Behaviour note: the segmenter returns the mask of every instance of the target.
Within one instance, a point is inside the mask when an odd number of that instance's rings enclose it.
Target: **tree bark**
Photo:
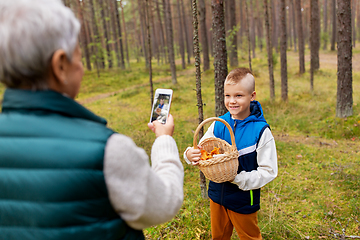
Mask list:
[[[250,71],[252,71],[251,56],[251,41],[249,21],[249,17],[247,0],[245,0],[245,9],[246,25],[246,29],[248,44],[248,55],[249,67]]]
[[[277,22],[278,24],[277,17],[277,13],[276,9],[277,5],[275,2],[277,0],[270,0],[270,7],[271,11],[270,11],[272,16],[271,19],[271,23],[272,23],[271,27],[272,31],[272,40],[273,48],[275,48],[275,51],[278,52],[278,33]]]
[[[184,8],[183,0],[180,0],[181,8],[182,17],[182,21],[184,28],[185,38],[187,54],[187,63],[189,64],[191,63],[190,58],[192,55],[192,45],[189,36],[188,27],[188,23]]]
[[[356,19],[357,30],[360,31],[360,4],[357,4],[357,11],[356,15],[357,21]],[[356,37],[355,41],[356,39],[360,40],[360,34],[358,34],[358,37]]]
[[[165,16],[166,34],[167,38],[166,39],[168,50],[168,54],[171,71],[172,78],[172,82],[173,84],[177,84],[176,71],[175,59],[174,52],[173,35],[172,20],[171,12],[171,8],[169,0],[163,0],[164,10]]]
[[[203,70],[205,71],[209,69],[210,69],[209,49],[208,42],[207,34],[206,19],[206,10],[205,1],[203,0],[198,0],[199,8],[199,12],[198,10],[199,16],[200,29],[201,41],[203,57]]]
[[[321,32],[320,25],[320,17],[319,4],[318,0],[311,0],[311,10],[310,8],[311,14],[310,13],[311,19],[310,24],[311,28],[310,31],[311,51],[311,58],[313,62],[313,68],[315,71],[319,69],[320,65],[319,59],[320,39],[320,30]]]
[[[328,17],[327,10],[328,12],[327,8],[327,4],[328,6],[327,0],[324,0],[323,16],[324,28],[323,26],[324,41],[323,50],[326,50],[327,49],[328,33],[328,25],[327,21],[328,23],[327,17],[328,19],[327,15]]]
[[[302,22],[301,4],[301,0],[295,0],[295,8],[296,12],[297,28],[298,41],[299,57],[299,74],[301,74],[305,73],[305,62],[304,53],[305,49],[304,44],[304,36]]]
[[[269,77],[270,97],[271,101],[274,101],[275,99],[275,88],[273,70],[273,64],[272,51],[271,34],[271,30],[269,20],[269,12],[268,1],[266,0],[264,0],[264,13],[265,25],[267,48],[268,61]]]
[[[332,30],[331,47],[331,51],[335,51],[336,34],[337,31],[335,30],[337,29],[336,22],[337,24],[336,17],[336,0],[332,0]]]
[[[293,32],[294,49],[295,53],[297,50],[297,41],[296,43],[297,36],[296,31],[297,33],[296,28],[296,24],[295,11],[294,0],[288,0],[290,1],[291,9],[293,30],[292,32]]]
[[[212,30],[213,34],[214,70],[215,78],[214,76],[215,90],[215,115],[220,116],[226,113],[227,110],[224,104],[224,81],[228,73],[227,62],[227,57],[225,33],[224,12],[224,0],[212,0],[212,11],[213,15]]]
[[[146,36],[146,26],[145,11],[146,13],[144,4],[142,0],[138,0],[138,11],[140,19],[140,27],[142,39],[142,47],[145,59],[147,69],[149,67],[149,63],[148,52],[146,41],[147,37]]]
[[[88,44],[88,39],[86,35],[84,18],[83,14],[83,10],[82,5],[80,2],[80,0],[77,0],[78,13],[81,24],[81,32],[80,36],[81,42],[83,46],[86,63],[86,66],[89,71],[91,71],[91,64],[89,51]]]
[[[122,2],[122,0],[119,1],[121,2],[119,2],[122,14],[121,15],[123,27],[124,33],[124,41],[125,49],[126,59],[128,67],[130,67],[129,55],[128,44],[127,35],[127,31],[125,21],[124,10]]]
[[[95,43],[95,62],[97,70],[98,78],[99,76],[99,70],[97,69],[101,68],[104,69],[105,67],[105,62],[102,50],[100,37],[97,23],[97,19],[96,19],[94,7],[93,0],[91,0],[89,1],[90,5],[90,10],[92,22],[93,31]],[[98,62],[98,59],[100,59],[100,62]]]
[[[337,58],[338,62],[337,83],[337,97],[336,116],[342,118],[347,117],[353,115],[352,78],[352,46],[351,11],[351,0],[338,0],[338,51]]]
[[[286,50],[287,52],[287,44],[286,23],[286,7],[285,0],[280,0],[280,31],[281,35],[280,40],[280,45],[281,65],[281,97],[283,101],[287,101],[288,99],[288,89],[287,68],[287,55]]]
[[[311,53],[310,70],[310,90],[313,91],[314,89],[314,73],[318,68],[319,70],[319,59],[320,37],[320,20],[319,5],[318,0],[311,0],[310,11],[310,49]]]
[[[111,31],[113,35],[114,45],[115,49],[115,53],[117,60],[117,67],[120,67],[121,65],[120,57],[120,53],[119,49],[117,33],[116,26],[117,24],[115,18],[115,8],[118,9],[112,4],[115,2],[112,2],[117,0],[111,0],[107,2],[110,6],[109,10],[110,12],[111,24],[110,24],[112,31]]]
[[[230,40],[229,55],[230,62],[230,66],[234,67],[238,66],[237,47],[237,38],[236,21],[236,17],[235,13],[236,11],[235,4],[235,0],[228,0],[228,4],[230,5],[229,12],[229,21],[230,35],[231,33],[229,40]]]
[[[141,36],[138,27],[137,23],[137,19],[135,7],[135,3],[133,2],[131,5],[132,11],[132,15],[134,26],[133,34],[133,38],[135,42],[135,47],[134,51],[137,62],[138,64],[140,61],[140,57],[141,41]]]
[[[125,69],[125,63],[124,56],[123,43],[122,32],[120,20],[118,7],[117,0],[113,0],[113,1],[115,8],[115,20],[117,28],[117,30],[119,38],[116,37],[116,42],[118,38],[119,49],[120,51],[120,57],[119,55],[120,61],[120,65],[118,62],[118,66],[121,65],[119,66],[123,69]],[[114,31],[115,33],[115,28]]]
[[[352,9],[351,7],[352,11],[352,32],[353,36],[352,37],[352,44],[353,48],[355,48],[356,42],[356,32],[355,21],[356,9],[357,1],[353,0],[352,1]]]
[[[163,57],[165,60],[166,62],[166,58],[167,58],[165,46],[166,46],[165,40],[163,27],[160,11],[159,1],[155,1],[156,3],[156,7],[157,15],[159,23],[160,35],[160,40],[162,48],[161,49]]]
[[[251,29],[251,31],[249,31],[250,37],[252,53],[252,58],[255,58],[256,56],[255,50],[256,46],[255,35],[255,28],[253,12],[253,0],[251,0],[250,3],[250,13],[249,15],[249,10],[247,10],[248,16],[249,28],[250,26],[249,30]]]
[[[151,45],[150,26],[149,7],[149,0],[145,0],[145,10],[147,21],[146,20],[147,38],[148,55],[149,69],[149,76],[150,94],[150,108],[152,107],[153,103],[153,98],[154,98],[153,94],[153,90],[152,71],[152,65],[151,61],[152,57]]]
[[[192,0],[192,13],[193,17],[194,37],[194,55],[195,59],[196,77],[196,93],[197,97],[198,115],[198,119],[199,125],[203,120],[203,106],[201,90],[201,80],[200,59],[200,50],[199,43],[198,28],[197,7],[196,0]],[[204,175],[201,171],[199,171],[200,181],[200,186],[202,198],[205,199],[208,197],[207,194],[206,179]],[[204,133],[204,131],[202,127],[199,132],[199,139],[201,139]]]
[[[255,28],[257,28],[258,38],[258,45],[260,49],[261,53],[263,49],[263,40],[262,42],[263,34],[263,23],[262,18],[260,12],[261,14],[261,5],[262,5],[260,0],[256,0],[257,11],[256,12],[257,16],[255,20]]]
[[[185,55],[185,47],[184,43],[185,41],[184,37],[184,33],[182,21],[182,16],[181,12],[180,1],[177,1],[178,18],[179,28],[179,41],[180,51],[182,62],[182,69],[184,69],[186,68]]]
[[[106,19],[104,10],[105,6],[103,0],[99,0],[99,2],[101,9],[101,16],[103,23],[104,38],[105,42],[106,50],[107,54],[108,66],[109,69],[112,68],[112,60],[110,46],[108,35],[108,31],[106,23]]]

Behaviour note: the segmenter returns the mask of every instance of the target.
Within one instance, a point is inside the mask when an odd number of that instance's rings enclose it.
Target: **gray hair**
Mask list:
[[[57,50],[61,49],[65,51],[67,58],[71,61],[73,53],[75,49],[80,29],[80,24],[71,10],[63,5],[60,0],[0,0],[0,81],[10,88],[30,87],[35,90],[47,89],[47,79],[52,55]]]

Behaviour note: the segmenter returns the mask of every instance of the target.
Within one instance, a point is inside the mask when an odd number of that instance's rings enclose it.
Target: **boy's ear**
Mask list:
[[[256,93],[254,90],[251,95],[251,101],[254,101],[256,98]]]

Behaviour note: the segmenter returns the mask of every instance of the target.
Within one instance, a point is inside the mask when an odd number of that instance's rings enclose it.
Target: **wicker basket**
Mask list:
[[[216,117],[212,117],[205,120],[198,126],[194,134],[194,138],[193,143],[194,149],[198,149],[197,136],[202,126],[209,122],[215,121],[219,121],[225,124],[228,129],[230,133],[232,145],[221,139],[213,137],[205,139],[204,141],[199,144],[203,149],[210,153],[215,147],[220,148],[220,154],[224,154],[221,156],[215,157],[205,160],[200,160],[198,166],[200,170],[204,173],[205,177],[214,182],[219,183],[229,181],[234,179],[237,174],[238,166],[238,158],[239,154],[236,147],[235,139],[234,134],[229,124],[225,120]]]

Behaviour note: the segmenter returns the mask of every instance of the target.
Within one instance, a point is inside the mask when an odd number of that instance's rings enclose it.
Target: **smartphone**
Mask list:
[[[151,113],[150,122],[152,122],[155,120],[157,120],[163,124],[165,124],[169,114],[172,99],[173,91],[172,89],[156,89],[152,108]]]

